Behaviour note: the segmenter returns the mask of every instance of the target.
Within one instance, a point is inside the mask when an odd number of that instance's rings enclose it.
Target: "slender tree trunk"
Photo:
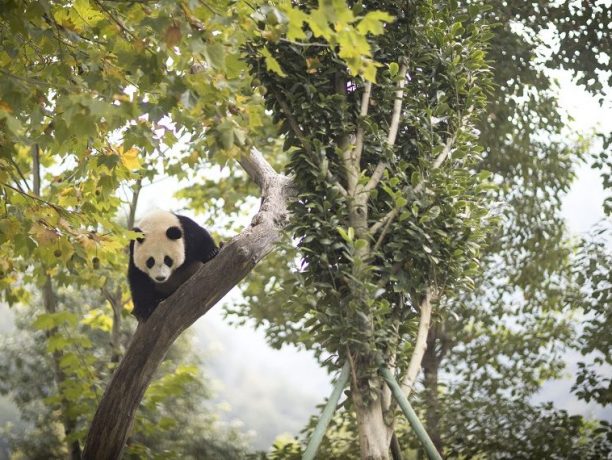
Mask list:
[[[443,446],[440,430],[440,404],[438,394],[438,374],[442,356],[439,356],[436,347],[438,340],[438,327],[433,327],[429,332],[427,340],[427,347],[423,361],[424,381],[425,391],[424,391],[426,411],[426,421],[427,431],[438,452],[442,452]]]
[[[392,431],[392,421],[389,425],[385,419],[385,415],[390,407],[390,391],[381,377],[368,375],[370,369],[378,367],[374,356],[358,356],[355,362],[364,363],[363,369],[365,376],[360,375],[362,370],[358,365],[354,369],[355,380],[353,380],[352,387],[353,400],[355,408],[360,442],[361,458],[365,460],[384,460],[389,459]],[[350,225],[354,228],[356,237],[367,241],[368,237],[367,216],[367,200],[356,195],[351,202],[349,215]],[[370,255],[370,246],[366,244],[362,248],[355,251],[355,259],[365,261]],[[373,334],[372,324],[369,320],[364,326],[365,336]],[[376,399],[371,398],[370,390],[372,386],[379,389],[379,393]],[[353,274],[359,280],[368,274],[359,273],[359,268],[355,267]],[[361,294],[357,285],[354,297],[360,298]]]
[[[70,437],[76,430],[76,420],[72,418],[68,415],[68,402],[62,395],[62,387],[67,378],[61,367],[60,363],[62,356],[61,351],[53,351],[52,358],[55,382],[61,401],[60,405],[61,417],[65,435],[67,448],[72,460],[81,460],[81,448],[78,440],[69,441]],[[56,313],[58,305],[57,297],[53,289],[51,277],[47,275],[41,291],[44,309],[46,313],[51,314]],[[32,182],[34,195],[41,196],[40,164],[39,149],[38,145],[34,145],[32,149],[32,171],[33,177]],[[56,334],[58,329],[52,328],[46,332],[47,339]]]

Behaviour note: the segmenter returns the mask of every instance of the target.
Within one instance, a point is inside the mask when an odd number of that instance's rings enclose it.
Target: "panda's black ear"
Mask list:
[[[140,228],[136,227],[134,227],[133,230],[134,232],[138,232],[142,233],[142,230]],[[142,237],[140,237],[135,240],[139,241],[137,242],[141,244],[144,242],[144,238]]]
[[[172,240],[176,240],[181,238],[182,236],[182,231],[179,227],[175,226],[171,226],[173,227],[168,228],[166,232],[167,237]]]

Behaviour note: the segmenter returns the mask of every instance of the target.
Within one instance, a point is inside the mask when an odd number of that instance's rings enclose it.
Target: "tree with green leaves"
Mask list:
[[[481,255],[482,273],[474,279],[475,290],[449,294],[440,302],[428,332],[423,363],[423,389],[417,402],[437,447],[450,455],[510,456],[521,451],[528,457],[544,456],[541,443],[550,444],[546,455],[568,456],[574,453],[595,458],[610,449],[609,426],[603,421],[591,421],[530,403],[530,399],[547,379],[560,377],[564,370],[563,350],[577,345],[582,353],[598,352],[594,363],[582,363],[575,387],[579,396],[609,405],[609,380],[596,369],[609,361],[609,344],[603,335],[609,325],[609,259],[605,238],[587,239],[576,258],[571,254],[578,249],[568,236],[560,211],[562,194],[568,191],[574,177],[574,168],[588,157],[584,143],[567,140],[566,116],[559,108],[553,82],[545,69],[562,66],[578,73],[579,80],[597,93],[605,63],[592,57],[604,48],[609,37],[594,31],[607,29],[604,5],[543,5],[537,2],[513,2],[504,6],[491,3],[484,17],[495,25],[487,54],[492,63],[494,83],[484,116],[478,121],[479,141],[486,150],[476,169],[490,170],[501,187],[491,189],[491,202],[498,203],[503,222]],[[254,315],[265,326],[270,342],[277,347],[286,342],[302,344],[321,352],[320,345],[301,328],[300,313],[287,312],[284,306],[293,300],[297,307],[302,299],[293,299],[282,286],[293,285],[295,281],[276,280],[274,284],[261,283],[284,266],[281,258],[271,267],[262,267],[262,279],[256,279],[245,291],[247,301],[232,313]],[[341,413],[321,454],[336,458],[354,458],[359,449],[351,440],[358,430],[348,411]],[[562,47],[550,55],[538,33],[551,28]],[[605,171],[608,145],[595,146],[595,167],[603,170],[605,184],[610,181]],[[404,445],[415,445],[405,423],[396,429]],[[272,295],[271,307],[262,306],[263,299]],[[588,313],[582,325],[577,322],[583,311]],[[558,437],[568,442],[549,443]],[[543,52],[549,62],[537,57]]]
[[[362,458],[388,458],[394,423],[395,404],[377,371],[382,362],[394,369],[408,392],[412,389],[424,350],[433,302],[472,285],[479,268],[479,250],[495,216],[487,210],[486,191],[490,186],[487,172],[472,173],[481,160],[474,127],[485,106],[485,95],[490,75],[484,52],[490,33],[486,22],[478,20],[480,8],[421,2],[373,2],[354,5],[350,14],[335,5],[320,5],[314,13],[326,9],[335,16],[334,25],[317,26],[290,38],[329,39],[335,31],[376,7],[392,16],[379,15],[388,22],[370,42],[380,67],[376,82],[358,79],[331,50],[317,45],[303,46],[279,41],[270,51],[281,65],[282,74],[267,72],[257,59],[257,44],[252,45],[253,65],[266,89],[266,101],[288,135],[285,146],[293,150],[288,169],[293,175],[299,198],[291,206],[293,218],[289,226],[300,252],[299,278],[293,286],[291,313],[309,329],[311,340],[326,353],[337,357],[336,364],[349,360],[352,371],[350,408],[356,415]],[[416,341],[411,319],[421,316]]]

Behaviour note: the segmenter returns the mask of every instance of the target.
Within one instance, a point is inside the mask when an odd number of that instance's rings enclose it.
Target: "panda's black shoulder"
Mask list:
[[[185,256],[186,262],[198,260],[204,262],[208,261],[217,255],[218,249],[213,239],[207,230],[188,217],[182,215],[176,214],[182,227],[185,244]]]

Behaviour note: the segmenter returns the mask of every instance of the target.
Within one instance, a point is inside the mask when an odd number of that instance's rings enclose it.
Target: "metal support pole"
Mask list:
[[[399,404],[402,410],[427,453],[430,460],[443,460],[430,438],[417,416],[417,415],[397,382],[393,374],[386,367],[381,367],[380,372],[390,388],[395,398]]]
[[[313,460],[323,438],[334,413],[340,397],[349,377],[349,362],[347,361],[344,365],[334,387],[331,395],[321,415],[309,441],[308,445],[302,457],[302,460]]]

